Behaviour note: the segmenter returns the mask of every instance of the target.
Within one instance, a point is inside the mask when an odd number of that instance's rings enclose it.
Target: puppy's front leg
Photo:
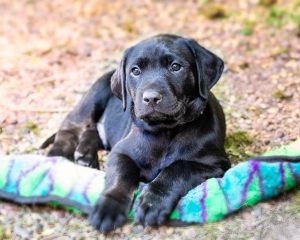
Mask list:
[[[139,169],[130,157],[121,153],[117,153],[111,152],[108,162],[106,180],[105,189],[95,206],[90,215],[90,221],[94,228],[98,229],[100,231],[105,233],[115,229],[123,225],[126,221],[128,213],[130,209],[133,196],[134,192],[138,185],[139,181]]]
[[[160,174],[148,185],[139,198],[135,210],[135,221],[144,225],[155,226],[161,225],[167,218],[177,203],[179,199],[191,189],[200,184],[207,179],[211,177],[220,177],[224,174],[224,170],[215,165],[206,165],[194,162],[182,161],[177,161],[166,168],[162,170]]]

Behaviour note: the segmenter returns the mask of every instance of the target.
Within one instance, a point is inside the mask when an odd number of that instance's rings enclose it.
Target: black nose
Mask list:
[[[159,92],[152,90],[146,90],[143,94],[143,103],[147,105],[155,105],[162,101],[162,96]]]

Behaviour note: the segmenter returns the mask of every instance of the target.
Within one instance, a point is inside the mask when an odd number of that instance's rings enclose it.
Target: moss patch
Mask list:
[[[269,7],[275,4],[276,4],[277,0],[259,0],[259,5],[266,7]]]
[[[215,223],[208,223],[203,225],[203,231],[204,229],[203,233],[204,231],[203,235],[206,237],[203,239],[217,239],[219,232],[218,234],[219,230],[219,227],[221,224],[217,222],[213,222]]]
[[[206,18],[214,20],[215,19],[222,19],[226,17],[227,15],[226,11],[223,5],[215,3],[206,3],[199,7],[199,13],[206,17]]]
[[[293,196],[291,200],[292,200],[292,202],[286,209],[287,212],[290,213],[295,214],[299,219],[300,217],[300,191],[299,187],[294,191],[297,191],[294,196]]]
[[[0,240],[6,240],[11,239],[6,233],[5,229],[0,225]]]
[[[24,124],[24,128],[36,135],[40,134],[39,133],[39,130],[38,125],[34,122],[30,120],[28,121]]]
[[[254,138],[248,133],[244,131],[239,131],[231,133],[226,137],[225,144],[225,148],[230,160],[233,162],[231,163],[237,163],[248,158],[249,158],[254,155],[253,153],[247,150],[246,149],[246,148],[254,143]]]
[[[292,98],[292,95],[290,94],[288,94],[281,90],[276,90],[278,91],[273,92],[273,97],[278,99],[281,100],[288,100]]]

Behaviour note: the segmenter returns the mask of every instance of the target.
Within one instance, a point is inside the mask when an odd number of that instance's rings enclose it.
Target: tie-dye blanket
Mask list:
[[[241,208],[253,205],[260,201],[274,197],[293,188],[300,183],[300,139],[292,144],[280,148],[274,151],[270,152],[265,156],[251,159],[235,166],[226,172],[223,178],[212,178],[191,190],[180,200],[170,216],[170,220],[176,220],[188,223],[202,223],[216,221],[221,219],[225,216]],[[49,204],[54,203],[85,213],[89,213],[104,188],[104,181],[105,173],[94,169],[82,167],[60,157],[49,157],[34,155],[18,155],[14,156],[0,156],[0,197],[12,201],[24,204],[47,203]],[[141,184],[140,188],[137,192],[136,199],[143,188]],[[133,217],[134,213],[131,209],[129,218]]]

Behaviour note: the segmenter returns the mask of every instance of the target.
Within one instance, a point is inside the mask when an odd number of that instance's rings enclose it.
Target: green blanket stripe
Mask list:
[[[300,138],[295,141],[287,145],[283,145],[272,150],[268,151],[262,155],[265,156],[299,156],[300,150]]]
[[[243,203],[243,206],[250,206],[254,205],[261,200],[262,196],[262,189],[260,186],[260,182],[259,178],[258,173],[256,173],[248,187],[246,195],[247,195]]]
[[[203,219],[203,222],[213,222],[218,220],[224,217],[224,216],[228,211],[228,204],[224,194],[221,188],[220,187],[220,183],[217,179],[213,178],[207,180],[207,195],[205,201],[206,210],[207,214],[206,219]]]
[[[297,183],[296,183],[295,179],[294,179],[290,169],[288,165],[288,163],[283,163],[283,171],[284,171],[283,173],[285,177],[286,181],[285,179],[284,191],[288,191],[295,187]]]
[[[20,177],[19,188],[19,194],[25,197],[29,197],[33,195],[36,189],[42,182],[42,181],[46,174],[45,173],[49,167],[46,162],[45,164],[38,164],[35,166],[33,167],[38,168],[39,168],[39,171],[33,171],[36,169],[31,169],[31,173],[24,172],[24,175]]]

